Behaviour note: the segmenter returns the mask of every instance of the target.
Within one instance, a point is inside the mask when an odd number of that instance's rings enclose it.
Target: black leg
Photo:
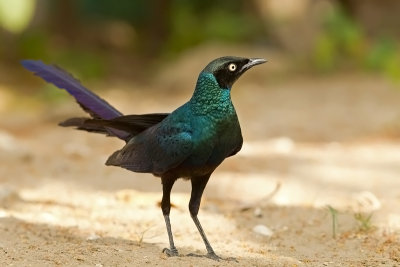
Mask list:
[[[212,248],[198,219],[197,216],[199,210],[201,199],[203,192],[211,174],[205,176],[199,177],[193,177],[191,180],[192,185],[192,189],[191,196],[189,204],[189,210],[192,218],[202,238],[207,250],[207,257],[216,260],[222,259],[218,256],[217,256]],[[194,254],[188,254],[191,256],[199,256]]]
[[[173,238],[170,221],[169,217],[171,205],[170,202],[170,195],[172,187],[175,181],[175,179],[165,178],[167,177],[162,177],[163,193],[163,195],[161,203],[161,207],[164,217],[166,225],[168,235],[169,239],[170,248],[164,248],[163,251],[166,255],[171,256],[178,256],[178,252],[174,244]]]

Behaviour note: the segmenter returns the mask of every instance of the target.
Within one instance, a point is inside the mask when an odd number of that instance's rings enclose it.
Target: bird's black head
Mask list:
[[[203,72],[212,73],[216,79],[220,87],[224,89],[230,89],[235,81],[245,72],[252,67],[256,65],[261,64],[266,62],[266,60],[261,58],[244,58],[238,57],[229,56],[218,58],[212,61],[204,68]]]

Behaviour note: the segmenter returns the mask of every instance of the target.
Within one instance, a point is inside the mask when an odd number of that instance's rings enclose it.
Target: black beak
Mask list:
[[[260,58],[251,58],[247,64],[243,65],[242,70],[241,68],[241,72],[243,72],[247,70],[256,65],[262,64],[266,62],[267,62],[267,60]]]

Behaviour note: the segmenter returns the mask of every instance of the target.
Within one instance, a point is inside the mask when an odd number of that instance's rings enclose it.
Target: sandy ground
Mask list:
[[[214,249],[223,258],[235,257],[237,261],[214,261],[206,258],[186,257],[187,253],[205,254],[205,248],[187,210],[191,184],[184,181],[178,181],[173,190],[171,224],[180,257],[168,258],[160,252],[168,243],[163,218],[159,207],[161,185],[159,179],[146,174],[136,174],[117,168],[103,166],[107,156],[123,144],[118,140],[57,127],[56,122],[72,114],[83,115],[71,100],[51,111],[52,106],[30,114],[1,112],[0,151],[0,262],[2,266],[138,266],[142,265],[165,266],[400,266],[400,143],[397,124],[400,118],[400,92],[383,79],[363,76],[324,78],[252,83],[250,74],[239,83],[233,96],[241,121],[246,143],[239,155],[226,160],[214,174],[205,192],[199,217]],[[149,92],[133,90],[128,93],[113,87],[102,95],[127,113],[173,110],[190,95],[190,91],[154,94],[158,86]],[[337,210],[335,237],[333,237],[332,216],[327,205]],[[366,218],[372,214],[371,221]]]

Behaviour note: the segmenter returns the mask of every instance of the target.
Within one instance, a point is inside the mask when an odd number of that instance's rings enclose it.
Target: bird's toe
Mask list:
[[[210,252],[212,253],[207,253],[206,257],[213,260],[218,261],[222,260],[223,259],[214,253],[216,252]]]
[[[177,256],[179,255],[177,249],[175,248],[165,248],[161,251],[169,257]]]
[[[236,258],[228,257],[230,258],[223,258],[219,256],[213,252],[209,253],[205,254],[207,255],[202,255],[193,253],[187,254],[187,256],[194,257],[204,257],[217,261],[223,260],[227,261],[231,261],[238,262]]]
[[[212,253],[208,253],[205,255],[197,254],[193,253],[187,254],[187,256],[194,257],[204,257],[217,261],[221,260],[222,258],[217,255],[213,252]]]

